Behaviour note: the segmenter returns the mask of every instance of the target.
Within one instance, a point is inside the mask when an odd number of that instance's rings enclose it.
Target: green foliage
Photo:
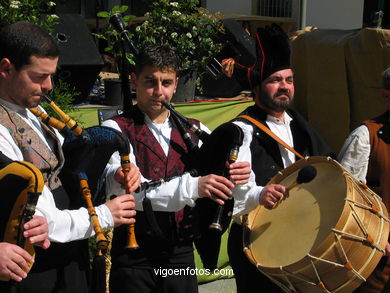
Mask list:
[[[180,73],[185,73],[192,70],[196,70],[200,76],[206,69],[206,65],[209,61],[211,57],[215,56],[222,48],[222,44],[218,41],[223,33],[220,13],[211,13],[203,8],[198,8],[199,0],[178,0],[174,1],[168,0],[155,0],[151,5],[151,11],[145,14],[146,21],[136,28],[138,40],[141,45],[152,44],[158,44],[170,46],[175,51],[181,61]]]
[[[3,25],[10,24],[19,21],[27,21],[38,25],[46,29],[49,33],[53,31],[53,26],[59,23],[59,17],[54,14],[50,14],[56,4],[52,1],[42,0],[0,0],[0,23]],[[58,85],[54,87],[52,91],[49,95],[63,111],[67,112],[70,111],[75,111],[72,104],[74,95],[77,94],[74,89],[71,89],[67,83],[60,81]],[[41,104],[50,115],[55,114],[46,103]]]
[[[51,31],[53,26],[58,22],[58,16],[54,14],[48,14],[52,11],[55,4],[53,1],[41,0],[0,0],[0,20],[3,25],[13,23],[19,21],[27,21],[38,25],[45,28],[49,31]],[[46,15],[43,18],[42,15]]]
[[[97,13],[97,17],[104,19],[108,22],[106,26],[101,33],[93,33],[98,38],[107,41],[107,46],[104,51],[109,54],[115,58],[117,68],[117,72],[120,72],[118,65],[122,59],[124,53],[121,47],[122,38],[116,30],[112,26],[109,22],[110,17],[116,14],[122,15],[128,10],[128,6],[124,5],[120,6],[114,6],[111,11],[101,11]],[[127,61],[134,66],[134,57],[131,53],[127,52],[125,53]],[[128,15],[121,17],[125,26],[131,19],[135,17],[134,15]],[[133,34],[127,31],[129,38],[133,38]]]
[[[76,91],[74,87],[73,88],[67,83],[59,79],[59,82],[54,86],[52,91],[47,95],[60,109],[66,113],[72,112],[76,112],[76,108],[74,107],[72,103],[75,99],[73,97],[80,94],[80,93]],[[57,117],[57,115],[46,102],[42,101],[41,105],[50,116]],[[77,121],[78,120],[77,116],[72,118]]]

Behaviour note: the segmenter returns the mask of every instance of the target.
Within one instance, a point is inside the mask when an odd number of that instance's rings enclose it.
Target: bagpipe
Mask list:
[[[26,250],[31,256],[35,257],[35,251],[32,244],[27,241],[23,234],[24,230],[23,228],[24,224],[31,220],[35,212],[36,205],[44,187],[44,179],[40,170],[30,163],[25,161],[13,161],[0,152],[0,189],[3,193],[1,206],[0,221],[0,230],[1,242],[6,242],[17,245]],[[0,281],[9,281],[9,278],[1,278]]]
[[[86,205],[96,236],[96,241],[97,251],[95,256],[94,263],[101,263],[97,266],[105,265],[104,257],[107,252],[109,243],[103,232],[96,213],[94,206],[104,203],[106,199],[105,193],[102,189],[104,185],[104,170],[109,160],[114,152],[118,151],[121,161],[122,170],[126,175],[130,168],[130,145],[128,139],[120,132],[112,128],[100,126],[95,126],[83,129],[46,96],[44,96],[50,107],[58,114],[62,121],[52,117],[36,108],[29,109],[32,113],[41,118],[42,122],[56,129],[64,136],[63,151],[65,159],[64,165],[59,175],[59,177],[66,192],[71,196],[77,195],[77,200],[72,201],[72,208],[78,208],[81,206]],[[139,248],[134,235],[134,225],[129,225],[127,248],[134,249]],[[96,291],[104,292],[105,288],[105,273],[102,272],[97,281],[101,283],[101,289]],[[96,269],[102,271],[101,267]],[[85,202],[83,205],[82,198]]]
[[[238,156],[238,151],[243,141],[243,134],[241,128],[230,122],[223,124],[215,129],[211,134],[206,133],[173,108],[170,104],[162,101],[163,106],[169,110],[174,123],[180,132],[188,148],[190,174],[193,176],[203,176],[211,174],[215,174],[229,178],[226,162],[232,163],[235,162]],[[196,200],[195,213],[198,217],[199,225],[199,236],[195,238],[194,242],[205,268],[214,269],[217,265],[218,258],[222,234],[226,231],[230,224],[234,202],[233,198],[226,200],[224,205],[220,205],[208,198],[200,198]],[[174,176],[168,178],[164,178],[143,183],[138,191],[158,186],[176,177]],[[200,148],[193,140],[190,132],[196,135],[203,142]]]

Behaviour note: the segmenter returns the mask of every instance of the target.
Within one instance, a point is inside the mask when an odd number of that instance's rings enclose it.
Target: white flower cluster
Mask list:
[[[18,9],[20,4],[20,1],[11,1],[9,8],[10,7],[11,8]]]

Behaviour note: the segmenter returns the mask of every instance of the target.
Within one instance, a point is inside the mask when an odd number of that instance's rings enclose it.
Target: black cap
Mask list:
[[[259,84],[272,74],[280,70],[291,68],[291,64],[290,60],[291,54],[291,44],[288,36],[279,25],[274,23],[268,26],[259,28],[255,36],[256,56],[251,66],[245,66],[237,62],[235,63],[234,74],[237,80],[243,84],[243,86],[248,86],[252,88]]]

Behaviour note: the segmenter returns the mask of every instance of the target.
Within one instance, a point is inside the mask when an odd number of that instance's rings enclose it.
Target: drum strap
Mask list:
[[[284,147],[295,154],[297,156],[302,159],[304,159],[304,157],[296,151],[290,146],[275,134],[268,128],[264,125],[258,121],[251,117],[246,115],[241,115],[236,118],[241,118],[247,120],[262,130],[277,142]]]

